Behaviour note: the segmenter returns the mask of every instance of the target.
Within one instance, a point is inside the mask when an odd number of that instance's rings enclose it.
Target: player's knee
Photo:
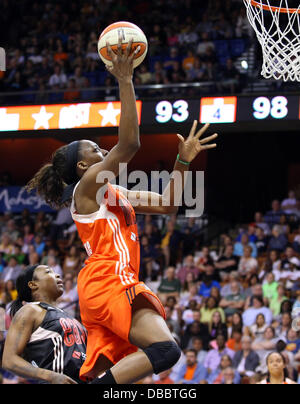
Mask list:
[[[158,374],[173,367],[178,361],[181,355],[181,350],[175,342],[171,341],[167,341],[163,342],[155,343],[143,350],[148,357],[153,367],[154,373]]]

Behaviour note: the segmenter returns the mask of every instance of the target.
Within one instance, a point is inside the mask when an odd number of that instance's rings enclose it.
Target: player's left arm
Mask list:
[[[215,148],[217,144],[206,144],[218,137],[217,133],[211,136],[201,140],[198,139],[205,133],[209,126],[207,123],[200,131],[196,132],[198,122],[195,120],[187,140],[180,135],[177,135],[180,141],[179,146],[179,160],[176,160],[170,180],[163,194],[146,191],[131,191],[117,186],[134,207],[136,213],[145,214],[152,214],[156,215],[161,214],[176,214],[179,207],[187,176],[184,173],[189,170],[189,163],[191,163],[201,151]],[[185,164],[179,161],[185,162]]]

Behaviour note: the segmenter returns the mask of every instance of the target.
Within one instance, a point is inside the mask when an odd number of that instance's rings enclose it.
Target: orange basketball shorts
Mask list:
[[[137,351],[138,348],[129,342],[129,334],[131,325],[132,313],[131,305],[136,296],[143,294],[152,304],[154,309],[165,319],[165,314],[164,307],[158,298],[144,283],[139,281],[133,277],[131,279],[127,278],[127,283],[117,275],[115,270],[116,264],[115,262],[98,261],[90,263],[80,271],[78,279],[78,291],[80,308],[81,320],[83,324],[87,329],[88,335],[86,359],[80,371],[80,377],[85,380],[94,378],[98,376],[95,372],[95,366],[99,356],[103,355],[115,364],[125,357]]]

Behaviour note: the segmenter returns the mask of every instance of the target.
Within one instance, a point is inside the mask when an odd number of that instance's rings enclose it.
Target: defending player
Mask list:
[[[284,356],[280,353],[276,352],[273,352],[267,356],[266,361],[268,369],[268,373],[267,377],[268,378],[257,384],[283,384],[298,384],[288,378],[288,372],[286,368],[286,364]]]
[[[92,382],[98,384],[133,383],[151,373],[159,373],[172,367],[179,359],[181,352],[172,336],[164,319],[165,315],[163,306],[154,293],[143,283],[138,280],[140,253],[135,213],[166,214],[176,213],[174,179],[173,177],[163,195],[146,192],[139,192],[140,204],[133,209],[131,202],[136,199],[136,193],[112,185],[99,176],[105,172],[113,173],[115,177],[119,175],[119,163],[129,163],[140,147],[139,130],[134,89],[132,84],[133,64],[132,41],[123,53],[120,39],[116,55],[108,45],[113,64],[108,70],[118,79],[122,109],[118,143],[109,153],[101,149],[93,142],[86,140],[74,142],[57,150],[52,159],[52,163],[42,167],[28,185],[28,189],[35,189],[50,204],[59,206],[64,203],[71,202],[71,211],[81,239],[86,248],[89,257],[78,278],[78,290],[82,322],[88,331],[87,359],[81,370],[81,378],[86,379],[97,378]],[[182,174],[188,169],[189,164],[202,150],[217,147],[213,144],[204,146],[210,140],[215,139],[217,135],[199,141],[207,126],[196,134],[197,122],[195,122],[189,136],[186,140],[179,135],[179,156],[173,169]],[[163,203],[169,198],[169,204]]]
[[[49,266],[35,265],[25,269],[17,280],[16,285],[18,293],[18,299],[13,302],[10,310],[13,320],[8,331],[3,354],[3,367],[16,374],[29,379],[37,379],[44,383],[57,384],[75,384],[80,383],[79,372],[86,355],[86,331],[80,323],[62,310],[56,307],[56,302],[63,292],[63,284],[61,279]],[[23,301],[28,303],[23,306]]]

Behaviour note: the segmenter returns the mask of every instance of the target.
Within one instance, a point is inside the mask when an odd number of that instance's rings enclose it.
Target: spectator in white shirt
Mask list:
[[[258,267],[258,262],[255,257],[254,259],[252,256],[252,247],[249,245],[244,247],[244,254],[241,258],[239,263],[238,270],[239,274],[244,277],[252,274],[256,272]]]
[[[295,214],[297,211],[298,202],[297,201],[295,192],[292,189],[290,192],[289,190],[288,198],[287,198],[281,203],[281,207],[283,211],[287,214]]]
[[[67,83],[67,79],[66,75],[62,72],[60,65],[56,64],[54,68],[54,74],[50,76],[49,83],[48,83],[50,87],[53,87],[57,85],[61,88],[63,88],[65,87]]]
[[[265,318],[266,323],[269,325],[271,324],[273,316],[272,312],[269,308],[265,307],[264,308],[263,298],[260,296],[253,296],[252,306],[243,313],[243,321],[244,325],[250,327],[254,324],[255,324],[258,314],[263,314]]]

